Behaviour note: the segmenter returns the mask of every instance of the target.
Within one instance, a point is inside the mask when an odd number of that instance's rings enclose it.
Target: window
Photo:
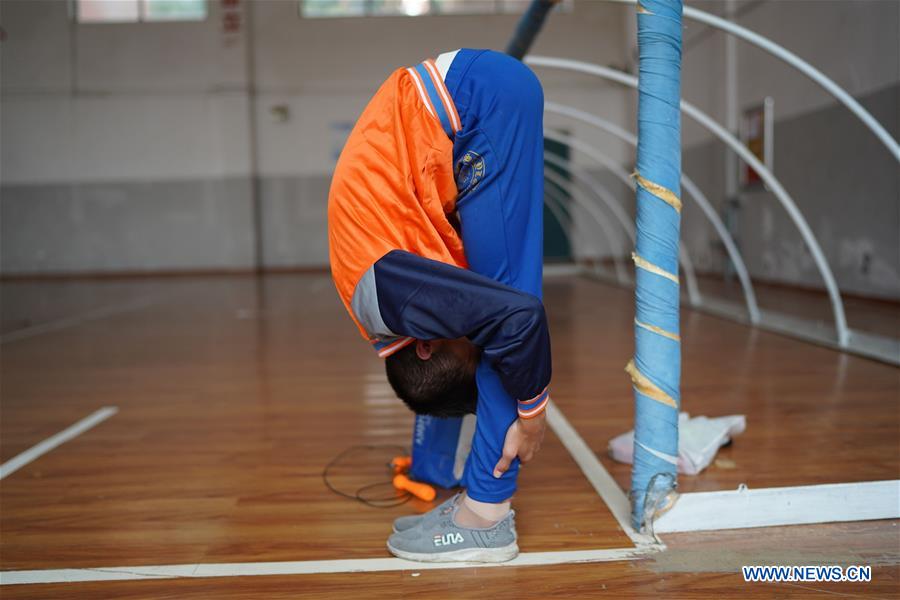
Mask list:
[[[467,14],[512,14],[523,13],[530,4],[530,0],[299,0],[301,16],[309,18],[377,16],[404,16]],[[557,9],[571,11],[573,0],[563,0]]]
[[[207,0],[74,0],[76,20],[81,23],[118,23],[141,22],[183,21],[201,21],[207,18]]]

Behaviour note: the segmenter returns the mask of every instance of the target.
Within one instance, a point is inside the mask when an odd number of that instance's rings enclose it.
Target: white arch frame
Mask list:
[[[575,184],[598,198],[613,215],[615,219],[623,228],[633,245],[635,241],[635,230],[630,218],[624,211],[611,192],[591,176],[572,163],[566,161],[559,157],[545,152],[544,160],[558,167],[565,169],[575,177]],[[702,299],[693,264],[683,245],[679,242],[679,262],[685,276],[687,296],[689,304],[693,306],[702,306]],[[587,210],[594,207],[586,203],[582,204],[575,195],[568,191],[569,196]],[[626,176],[624,182],[633,187],[633,182]],[[629,276],[625,279],[629,285],[633,283]],[[545,138],[552,139],[547,136],[545,131]]]
[[[596,207],[574,196],[566,188],[563,177],[549,169],[544,167],[544,179],[551,183],[563,193],[568,194],[569,198],[579,206],[584,209],[597,224],[601,230],[613,261],[617,281],[622,284],[630,284],[630,279],[620,257],[615,251],[613,245],[613,238],[618,239],[610,228],[605,216],[598,211]],[[562,197],[554,191],[551,195],[559,204],[561,209],[565,209]],[[566,219],[571,226],[576,226],[575,219]],[[561,224],[560,215],[554,212],[554,215]]]
[[[564,169],[575,177],[576,183],[581,188],[592,193],[607,207],[626,234],[633,245],[635,241],[635,232],[631,218],[627,215],[608,189],[587,173],[577,168],[572,163],[550,153],[545,153],[544,160],[554,166]]]
[[[681,176],[682,185],[699,207],[706,218],[712,225],[723,244],[735,269],[736,274],[741,284],[750,324],[759,324],[761,317],[759,308],[750,276],[737,245],[705,195],[693,181],[683,172]],[[545,111],[570,117],[606,131],[633,146],[637,145],[637,138],[628,131],[608,121],[574,108],[551,102],[545,102]],[[598,149],[582,141],[571,137],[567,138],[545,130],[544,134],[545,138],[569,145],[606,167],[619,179],[633,190],[635,186],[634,181],[623,168]]]
[[[730,147],[759,174],[761,178],[780,202],[797,228],[811,253],[823,279],[831,302],[837,340],[837,345],[841,348],[847,348],[850,337],[841,296],[832,272],[818,242],[805,219],[793,200],[775,176],[742,144],[729,132],[703,112],[682,99],[680,103],[681,110],[696,121]],[[592,75],[619,83],[633,88],[637,88],[637,78],[620,71],[598,65],[574,60],[530,55],[525,58],[525,62],[536,67],[554,68]]]
[[[635,231],[630,218],[624,212],[609,190],[586,173],[583,173],[572,164],[564,161],[554,156],[544,153],[545,160],[552,157],[556,165],[566,169],[582,183],[581,187],[599,198],[604,205],[610,210],[626,232],[633,245],[635,241]],[[683,244],[679,241],[679,249],[678,260],[684,273],[688,301],[691,306],[702,306],[702,298],[692,261]],[[626,177],[627,186],[631,178]],[[576,197],[570,193],[574,200]],[[629,185],[633,188],[633,182]],[[631,283],[630,277],[627,283]]]
[[[581,238],[581,234],[584,233],[578,225],[564,213],[564,204],[560,194],[556,189],[550,190],[545,186],[545,191],[544,204],[557,220],[571,248],[575,237]],[[622,275],[616,270],[616,282],[622,284]],[[606,236],[609,232],[604,225],[599,225],[601,229],[605,231],[604,236]],[[585,243],[590,238],[586,237],[581,240]],[[608,236],[603,239],[608,242]]]
[[[852,96],[823,73],[801,58],[769,39],[730,21],[692,7],[684,6],[683,16],[698,21],[733,35],[765,51],[792,66],[811,79],[850,110],[882,143],[891,153],[897,162],[900,163],[900,145],[869,112],[860,105]],[[605,0],[609,2],[636,4],[637,0]]]

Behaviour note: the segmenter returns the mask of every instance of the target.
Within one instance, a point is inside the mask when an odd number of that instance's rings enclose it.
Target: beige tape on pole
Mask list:
[[[648,324],[635,319],[634,322],[637,326],[662,336],[675,341],[680,342],[680,336],[677,334],[668,331],[654,325]]]
[[[679,279],[677,275],[664,270],[633,252],[632,255],[632,259],[637,267],[648,271],[668,279],[679,285]]]
[[[673,207],[676,211],[680,213],[682,209],[682,202],[675,193],[662,186],[644,178],[639,172],[635,172],[632,176],[639,185],[653,195]]]
[[[638,370],[632,358],[626,366],[625,370],[631,377],[634,388],[642,394],[668,406],[677,409],[677,404],[675,400],[651,381]]]

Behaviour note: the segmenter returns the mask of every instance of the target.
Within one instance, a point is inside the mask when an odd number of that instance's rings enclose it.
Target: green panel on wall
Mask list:
[[[551,262],[563,262],[572,260],[572,253],[567,233],[563,226],[545,204],[544,209],[544,259]],[[545,153],[552,154],[564,160],[569,160],[569,149],[566,145],[550,140],[544,139]],[[566,171],[552,164],[547,163],[544,167],[557,173],[567,181],[570,177]],[[559,190],[545,179],[545,188],[552,188],[559,195]],[[569,200],[569,193],[564,192],[562,196],[565,202]]]

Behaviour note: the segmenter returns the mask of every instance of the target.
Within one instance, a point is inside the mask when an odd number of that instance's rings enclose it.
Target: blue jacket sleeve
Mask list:
[[[386,326],[397,334],[424,340],[466,338],[483,349],[483,356],[498,373],[505,389],[514,398],[519,399],[520,415],[543,402],[551,376],[551,357],[549,333],[543,305],[538,298],[467,270],[424,258],[396,249],[383,257],[374,265],[379,310]]]

